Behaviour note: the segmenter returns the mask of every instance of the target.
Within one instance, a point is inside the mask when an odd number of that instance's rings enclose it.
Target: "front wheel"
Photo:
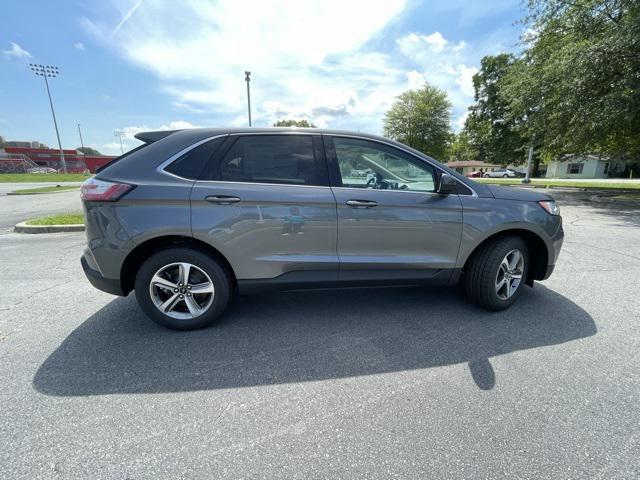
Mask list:
[[[140,268],[136,276],[135,287],[136,297],[141,308],[152,320],[161,325],[174,330],[193,330],[209,326],[219,317],[228,304],[231,288],[230,279],[224,268],[213,258],[202,251],[187,247],[175,247],[158,252],[147,259]]]
[[[516,300],[520,293],[527,277],[529,261],[529,254],[527,246],[522,238],[514,236],[507,236],[490,241],[480,247],[471,260],[465,273],[465,288],[467,295],[471,301],[489,310],[502,310],[507,308]]]
[[[503,177],[503,178],[507,179],[505,178],[509,178],[509,175],[508,174],[504,174]]]

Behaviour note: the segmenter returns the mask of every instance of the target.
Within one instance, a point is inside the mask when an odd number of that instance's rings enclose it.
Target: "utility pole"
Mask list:
[[[81,127],[80,123],[77,124],[78,130],[78,131],[80,139],[82,151],[83,155],[85,155],[84,148],[83,139],[81,131]]]
[[[528,153],[527,167],[525,177],[522,181],[522,183],[529,183],[531,182],[530,177],[532,162],[533,150],[533,141],[529,148]]]
[[[122,139],[125,135],[125,132],[122,130],[114,130],[114,135],[118,137],[120,141],[121,150],[121,154],[124,154]]]
[[[52,114],[59,147],[61,164],[63,173],[67,173],[66,163],[58,129],[57,122],[51,96],[48,82],[48,78],[55,78],[59,75],[59,71],[58,67],[38,64],[30,64],[30,67],[37,76],[43,76]]]
[[[249,71],[245,71],[245,79],[247,86],[247,91],[248,113],[248,122],[250,127],[252,126],[251,113],[250,91],[250,78],[251,72]]]

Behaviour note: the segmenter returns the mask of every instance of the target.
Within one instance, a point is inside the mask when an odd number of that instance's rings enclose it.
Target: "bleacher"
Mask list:
[[[23,154],[0,153],[0,173],[26,173],[34,171],[40,168],[35,162]]]

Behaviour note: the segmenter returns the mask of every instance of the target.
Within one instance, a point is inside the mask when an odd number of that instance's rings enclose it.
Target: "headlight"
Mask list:
[[[555,201],[548,201],[544,200],[546,201],[539,201],[540,206],[546,210],[550,215],[554,215],[555,216],[560,215],[560,210]]]

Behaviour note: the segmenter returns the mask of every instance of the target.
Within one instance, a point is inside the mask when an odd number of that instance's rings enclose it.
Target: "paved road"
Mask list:
[[[0,183],[0,230],[13,227],[17,223],[32,218],[56,213],[80,211],[82,207],[79,196],[79,191],[71,191],[51,194],[47,194],[12,196],[6,196],[7,192],[23,188],[34,188],[42,186],[55,185],[55,183],[40,183],[36,184],[16,183]],[[79,185],[79,183],[61,183],[64,185]]]
[[[577,478],[628,479],[640,477],[640,280],[640,210],[563,200],[567,239],[554,277],[531,290],[508,312],[490,314],[467,305],[456,290],[393,289],[326,291],[258,296],[236,303],[218,326],[198,332],[178,333],[165,330],[145,319],[132,298],[115,298],[92,289],[83,277],[77,260],[84,241],[82,234],[20,235],[4,231],[0,236],[0,263],[3,272],[0,318],[0,478],[48,479],[305,478]]]

